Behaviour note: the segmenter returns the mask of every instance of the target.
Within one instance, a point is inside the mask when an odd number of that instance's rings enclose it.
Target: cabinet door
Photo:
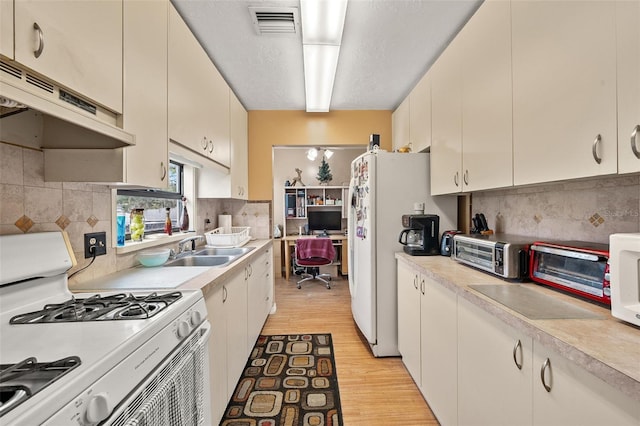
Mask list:
[[[452,292],[433,280],[423,277],[425,292],[421,296],[421,356],[422,386],[421,390],[431,409],[441,425],[453,425],[458,424],[457,415],[457,398],[452,396],[458,395],[457,380],[457,335],[457,314],[456,295]]]
[[[616,87],[615,1],[512,1],[513,102],[514,184],[518,185],[608,174],[617,172]]]
[[[414,270],[402,262],[398,262],[397,269],[398,279],[397,283],[398,287],[398,349],[402,357],[402,361],[413,379],[420,388],[421,380],[420,357],[420,287],[419,274]]]
[[[224,306],[226,295],[226,291],[224,286],[217,286],[205,295],[205,299],[207,310],[212,327],[212,332],[209,341],[209,360],[210,381],[212,412],[212,424],[218,424],[222,417],[228,401],[231,395],[227,389],[227,324]]]
[[[459,298],[458,305],[458,422],[462,425],[524,425],[531,424],[532,414],[531,397],[532,389],[532,340],[518,333],[513,329],[464,299]],[[520,370],[517,365],[522,365]]]
[[[462,185],[464,191],[471,191],[509,186],[513,184],[512,135],[512,107],[510,2],[502,1],[485,1],[459,34],[461,47],[464,51],[462,71],[462,164]]]
[[[122,89],[123,85],[122,64],[123,0],[117,0],[68,2],[35,0],[19,0],[14,2],[15,14],[15,60],[70,89],[103,105],[114,112],[122,112]],[[39,33],[42,37],[38,43]]]
[[[431,176],[431,194],[435,195],[460,192],[462,188],[461,172],[462,162],[462,99],[461,66],[462,53],[458,45],[458,37],[452,41],[430,70],[432,86],[432,131],[430,172]]]
[[[614,425],[619,426],[640,424],[640,404],[611,386],[592,375],[562,356],[536,342],[533,351],[533,372],[534,376],[533,397],[533,424],[549,426],[570,426],[574,425],[587,426]],[[545,389],[544,385],[550,386],[549,392]],[[541,377],[541,373],[544,377],[544,384]],[[548,365],[543,367],[547,359]]]
[[[260,333],[272,306],[272,290],[273,286],[272,271],[272,250],[268,249],[246,267],[246,275],[248,282],[248,336],[247,341],[248,347],[248,351],[251,351]]]
[[[0,54],[10,59],[14,59],[14,49],[13,45],[14,37],[14,27],[13,14],[14,6],[13,1],[0,1]]]
[[[226,344],[227,352],[227,385],[228,395],[231,396],[241,375],[248,357],[249,351],[247,348],[247,321],[248,317],[247,306],[247,282],[242,271],[229,280],[224,286],[226,290],[226,296],[224,310],[226,317],[226,322],[227,340]]]
[[[394,150],[409,144],[410,142],[410,98],[408,95],[393,113],[392,116],[392,128],[393,140],[392,144]]]
[[[128,1],[124,3],[124,102],[123,125],[124,130],[136,135],[136,145],[124,150],[127,171],[126,183],[164,189],[168,186],[167,169],[168,165],[167,68],[168,20],[168,1],[161,0],[152,2],[135,2]]]
[[[230,194],[231,198],[248,200],[248,123],[247,112],[234,94],[230,91],[230,132],[231,154],[231,175]]]
[[[426,74],[417,84],[410,94],[409,122],[410,126],[410,137],[412,152],[420,152],[425,150],[431,146],[431,86],[430,75]]]
[[[222,76],[203,50],[206,61],[207,72],[203,84],[207,86],[207,90],[208,118],[208,133],[210,136],[210,142],[208,155],[213,160],[229,168],[231,157],[230,132],[230,90]]]
[[[618,48],[617,55],[618,65],[617,70],[618,88],[618,173],[640,172],[640,23],[640,1],[616,1],[617,12],[617,44]]]

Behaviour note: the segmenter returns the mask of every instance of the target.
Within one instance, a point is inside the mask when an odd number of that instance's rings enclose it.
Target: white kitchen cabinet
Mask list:
[[[229,95],[230,101],[230,137],[231,161],[230,180],[231,198],[248,200],[248,116],[247,112],[234,93],[230,91]]]
[[[0,54],[10,59],[13,59],[13,38],[14,26],[13,15],[14,5],[13,1],[0,1]]]
[[[221,75],[188,27],[172,5],[169,12],[168,87],[169,109],[169,138],[197,153],[228,167],[230,158],[229,133],[229,89]]]
[[[462,155],[461,186],[463,191],[472,191],[504,187],[513,185],[512,135],[512,92],[511,69],[511,29],[510,2],[501,0],[490,0],[483,3],[459,34],[460,43],[457,47],[463,51],[462,64]]]
[[[204,294],[207,310],[212,327],[211,336],[209,340],[209,360],[210,383],[212,411],[212,424],[218,424],[223,416],[230,395],[227,388],[227,323],[224,303],[226,296],[226,289],[222,286],[217,286]]]
[[[453,193],[462,191],[462,78],[461,65],[463,57],[463,53],[459,46],[459,38],[455,38],[434,64],[429,72],[431,76],[431,88],[432,102],[431,106],[432,118],[431,161],[430,167],[431,172],[431,194],[436,195]]]
[[[462,425],[530,425],[532,421],[532,339],[510,327],[465,299],[458,298],[458,422]]]
[[[410,133],[410,139],[412,152],[422,152],[431,146],[431,87],[430,74],[425,74],[411,92],[409,97],[410,101],[409,115]]]
[[[253,261],[248,264],[245,268],[245,277],[247,281],[248,295],[248,336],[247,343],[249,352],[253,347],[272,308],[273,300],[273,274],[272,267],[273,263],[272,248],[269,248],[261,254]]]
[[[457,311],[457,297],[455,293],[447,289],[430,278],[422,276],[421,281],[425,291],[421,294],[421,357],[422,385],[421,390],[431,409],[441,425],[453,425],[458,424],[458,407],[457,398],[451,396],[458,394],[457,372],[458,350]]]
[[[640,23],[640,1],[616,1],[617,42],[617,76],[618,82],[617,86],[618,112],[618,173],[640,172]]]
[[[410,143],[410,99],[408,95],[396,109],[392,114],[392,135],[393,137],[392,144],[394,151]]]
[[[640,424],[640,404],[611,386],[576,365],[571,361],[552,350],[535,342],[533,346],[533,373],[534,377],[533,396],[533,425],[556,426],[589,426],[612,425],[620,426]],[[544,386],[550,387],[549,392]]]
[[[616,41],[615,2],[603,1],[512,1],[513,122],[514,184],[519,185],[617,173],[616,74]]]
[[[451,395],[457,395],[457,340],[456,295],[400,260],[397,264],[398,306],[398,346],[404,365],[419,388],[441,424],[452,425],[457,423],[457,399]]]
[[[228,396],[231,396],[239,379],[241,376],[249,354],[250,349],[247,349],[248,314],[247,307],[247,282],[245,279],[244,270],[236,274],[224,284],[226,295],[224,302],[224,310],[226,317],[226,322],[227,340],[226,344],[227,352],[227,386]]]
[[[420,274],[414,269],[402,262],[397,262],[397,281],[398,295],[397,299],[398,307],[398,349],[401,355],[403,363],[418,387],[421,387],[420,319],[421,312],[420,307],[421,300],[420,293]]]
[[[409,146],[412,152],[420,152],[430,147],[431,143],[431,85],[428,73],[418,83],[404,100],[392,114],[393,149],[396,150],[404,146]]]
[[[14,0],[14,53],[7,55],[6,30],[2,29],[2,53],[25,66],[116,113],[122,113],[123,103],[122,45],[123,41],[123,0],[117,0],[66,2],[35,0]],[[2,12],[3,27],[5,23],[5,5]]]
[[[168,147],[167,78],[168,14],[169,2],[165,0],[149,2],[124,2],[124,100],[123,129],[136,135],[136,145],[126,148],[124,152],[126,173],[123,182],[155,188],[168,188]]]

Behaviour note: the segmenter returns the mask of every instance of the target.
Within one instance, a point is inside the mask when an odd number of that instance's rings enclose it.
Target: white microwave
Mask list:
[[[610,235],[609,249],[611,304],[612,316],[640,327],[640,233],[621,233]]]

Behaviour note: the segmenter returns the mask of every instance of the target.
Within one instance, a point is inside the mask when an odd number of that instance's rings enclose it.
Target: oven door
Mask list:
[[[211,413],[209,383],[209,364],[208,341],[211,331],[211,324],[206,320],[152,372],[120,405],[110,418],[101,425],[120,426],[149,425],[179,425],[184,426],[207,425],[211,424]]]

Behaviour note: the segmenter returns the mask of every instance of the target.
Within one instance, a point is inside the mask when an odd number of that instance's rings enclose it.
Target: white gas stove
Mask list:
[[[192,425],[207,424],[209,415],[207,339],[211,331],[201,291],[153,291],[125,293],[73,294],[68,290],[66,271],[72,266],[73,258],[64,234],[56,232],[0,237],[0,425],[26,424],[65,425],[132,425],[145,421],[149,424],[171,424]]]

